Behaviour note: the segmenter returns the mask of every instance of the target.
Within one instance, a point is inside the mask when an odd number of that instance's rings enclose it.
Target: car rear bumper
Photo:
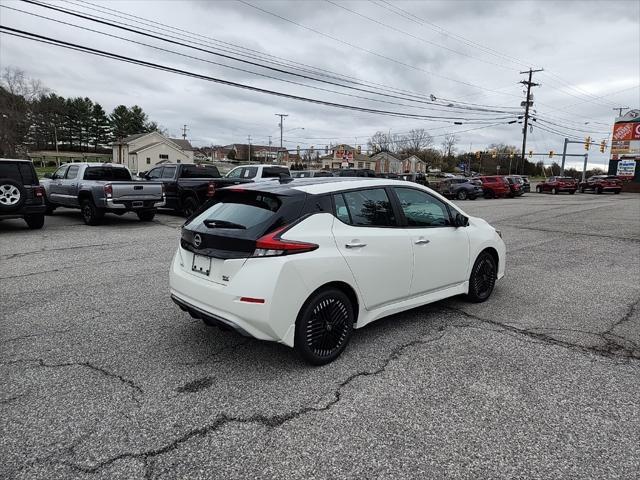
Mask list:
[[[46,211],[46,205],[42,204],[38,204],[36,205],[24,205],[14,211],[9,212],[5,213],[0,213],[0,219],[17,219],[32,215],[44,215]]]
[[[158,201],[154,200],[129,200],[107,199],[105,200],[106,208],[110,209],[119,210],[136,210],[165,207],[166,203],[166,199],[163,194],[162,199]],[[141,204],[137,203],[141,201]]]
[[[194,254],[179,247],[174,257],[170,271],[170,293],[173,301],[196,318],[201,318],[234,329],[242,334],[263,340],[274,341],[293,346],[293,332],[298,311],[310,292],[296,269],[284,259],[274,258],[247,259],[239,269],[229,276],[229,281],[213,281],[213,277],[190,271]],[[240,300],[247,297],[254,299],[260,299],[261,303]]]

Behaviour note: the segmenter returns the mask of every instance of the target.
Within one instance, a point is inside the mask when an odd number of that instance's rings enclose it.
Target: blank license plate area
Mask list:
[[[142,207],[144,206],[144,202],[142,201],[134,201],[133,200],[132,205],[133,208]]]
[[[204,275],[209,276],[211,269],[211,257],[202,256],[195,253],[193,257],[192,267],[192,271],[203,274]]]

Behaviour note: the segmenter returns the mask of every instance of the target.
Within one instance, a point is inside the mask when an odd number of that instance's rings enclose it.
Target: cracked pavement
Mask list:
[[[25,230],[21,221],[0,221],[0,409],[2,420],[0,477],[14,479],[127,478],[516,478],[639,478],[640,462],[640,196],[632,194],[556,196],[531,193],[519,199],[462,201],[462,208],[501,229],[508,249],[507,273],[488,302],[472,305],[458,297],[389,317],[356,332],[345,354],[331,365],[313,369],[300,362],[289,348],[206,327],[181,312],[168,298],[168,266],[178,240],[180,217],[161,213],[152,224],[141,224],[133,215],[108,216],[103,227],[84,227],[77,211],[59,210],[40,231]]]

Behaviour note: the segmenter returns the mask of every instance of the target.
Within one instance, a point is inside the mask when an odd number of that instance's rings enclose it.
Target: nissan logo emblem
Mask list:
[[[202,242],[202,238],[201,238],[200,234],[195,234],[193,239],[193,243],[196,248],[199,248]]]

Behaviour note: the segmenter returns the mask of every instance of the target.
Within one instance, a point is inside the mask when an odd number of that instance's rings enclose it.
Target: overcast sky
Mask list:
[[[535,110],[547,129],[583,137],[589,134],[597,141],[609,136],[616,106],[640,108],[640,1],[612,1],[360,1],[135,1],[87,2],[74,0],[49,3],[109,20],[139,28],[152,28],[159,37],[198,44],[200,48],[230,55],[250,55],[280,63],[280,69],[301,74],[290,65],[323,73],[325,80],[403,97],[399,99],[320,83],[152,39],[18,1],[0,0],[0,24],[212,77],[299,96],[374,109],[441,117],[461,117],[463,125],[453,125],[454,120],[397,118],[374,113],[356,112],[263,94],[77,52],[5,35],[0,35],[0,66],[20,68],[62,96],[88,96],[110,112],[116,104],[139,105],[174,137],[180,135],[182,124],[188,124],[188,138],[195,146],[236,143],[267,143],[269,134],[279,145],[278,113],[285,113],[285,147],[326,145],[339,142],[363,144],[377,130],[401,133],[414,128],[426,128],[438,146],[446,132],[458,132],[458,151],[478,150],[494,142],[521,146],[521,124],[507,124],[523,99],[520,71],[532,67],[545,69],[534,75]],[[526,150],[562,152],[563,135],[548,132],[534,124]],[[23,10],[174,51],[167,52],[27,15],[9,8]],[[510,113],[467,111],[425,103],[431,94],[438,104],[479,104]],[[606,158],[594,148],[590,150],[590,164],[604,166]],[[572,145],[570,152],[585,153],[581,145]],[[99,11],[93,5],[117,10]],[[246,70],[234,70],[212,62]]]

